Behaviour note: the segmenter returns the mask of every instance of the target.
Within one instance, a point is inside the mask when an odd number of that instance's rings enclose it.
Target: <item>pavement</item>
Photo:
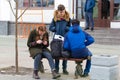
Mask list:
[[[0,36],[0,68],[6,68],[4,67],[14,66],[15,64],[15,36]],[[19,56],[18,54],[19,67],[33,68],[33,59],[30,57],[29,56],[28,47],[26,46],[27,42],[27,39],[25,38],[18,38],[18,52]],[[96,44],[92,44],[92,45],[88,47],[91,51],[93,54],[94,55],[102,55],[100,54],[109,55],[118,55],[119,57],[120,53],[120,45],[106,45]],[[62,74],[62,65],[60,62],[60,72],[62,76],[59,80],[90,80],[90,77],[84,78],[74,79],[74,72],[75,66],[76,66],[74,61],[68,61],[68,67],[69,75],[67,76]],[[35,80],[32,77],[32,73],[25,75],[10,75],[4,74],[6,75],[0,74],[0,80]],[[51,77],[52,79],[50,68],[48,64],[48,61],[45,59],[43,59],[43,64],[46,70],[44,74],[38,73],[40,74],[41,80],[52,80]],[[85,65],[85,60],[83,63],[83,69]],[[120,68],[119,71],[120,73]]]

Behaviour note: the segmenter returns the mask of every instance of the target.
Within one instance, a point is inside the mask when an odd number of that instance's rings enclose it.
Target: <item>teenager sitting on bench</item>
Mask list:
[[[90,75],[89,74],[91,66],[91,59],[92,53],[87,49],[89,48],[85,47],[90,45],[94,42],[94,38],[86,32],[84,31],[82,31],[81,27],[79,25],[80,22],[76,19],[75,19],[73,20],[72,21],[72,26],[71,26],[69,31],[65,36],[63,47],[64,49],[70,51],[71,53],[71,57],[80,59],[81,58],[87,58],[86,66],[83,75],[82,73],[82,77],[86,77]]]

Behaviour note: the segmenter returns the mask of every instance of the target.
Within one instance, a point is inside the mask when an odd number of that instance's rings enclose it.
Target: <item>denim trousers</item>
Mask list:
[[[55,60],[55,68],[58,72],[59,70],[59,64],[60,60],[56,59]],[[65,70],[66,70],[67,66],[67,60],[63,60],[62,65],[63,66],[62,69]]]
[[[91,64],[91,60],[88,60],[87,58],[86,66],[84,72],[84,74],[88,74],[90,72]]]
[[[55,68],[55,66],[54,61],[50,53],[46,51],[42,51],[44,52],[38,54],[38,55],[35,56],[34,63],[34,70],[38,70],[40,62],[42,58],[42,54],[46,59],[47,57],[48,63],[49,61],[49,65],[50,67],[52,72]]]
[[[92,12],[85,12],[85,16],[86,28],[90,27],[93,28],[94,28],[94,25],[93,14]]]
[[[84,74],[88,74],[90,72],[91,66],[91,59],[87,59],[85,68],[84,73]],[[91,58],[92,54],[89,50],[88,52],[88,56],[90,56]]]

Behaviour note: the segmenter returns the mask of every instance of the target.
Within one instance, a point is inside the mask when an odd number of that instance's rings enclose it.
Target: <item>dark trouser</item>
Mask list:
[[[91,58],[92,54],[89,50],[88,54],[89,54],[86,64],[84,72],[84,74],[88,74],[90,72],[91,66]]]
[[[92,12],[85,12],[85,16],[86,26],[87,29],[89,27],[94,28],[94,25],[93,14]]]
[[[91,60],[87,60],[86,65],[84,72],[84,74],[88,74],[90,72],[91,64]]]
[[[59,60],[57,59],[55,59],[55,67],[58,72],[59,70]],[[67,60],[63,60],[62,65],[63,66],[62,69],[65,70],[66,70],[67,66]]]

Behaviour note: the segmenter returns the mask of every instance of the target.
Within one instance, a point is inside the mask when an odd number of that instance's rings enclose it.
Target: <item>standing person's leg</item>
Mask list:
[[[62,64],[63,68],[63,74],[68,75],[69,74],[67,70],[67,60],[63,60]]]
[[[88,12],[85,12],[85,29],[83,30],[88,30],[89,28],[89,19]]]
[[[59,59],[55,59],[55,68],[57,73],[59,73]]]
[[[94,29],[94,25],[93,14],[91,11],[89,14],[88,12],[89,22],[91,27],[91,31],[95,30]]]
[[[34,62],[34,69],[33,78],[37,79],[41,78],[38,76],[38,71],[41,58],[41,54],[37,54],[35,57]]]
[[[47,59],[49,63],[53,77],[53,79],[55,79],[61,76],[59,75],[61,74],[56,73],[55,66],[53,59],[50,53],[46,51],[44,51],[43,54]]]

